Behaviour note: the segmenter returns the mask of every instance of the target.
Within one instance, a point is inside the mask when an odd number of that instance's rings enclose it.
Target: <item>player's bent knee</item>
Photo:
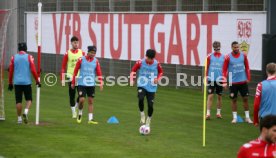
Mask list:
[[[79,100],[80,103],[82,103],[86,100],[85,99],[84,97],[80,97]]]
[[[243,97],[243,102],[247,102],[248,101],[248,97]]]
[[[144,96],[142,95],[138,95],[139,102],[142,101],[144,101]]]
[[[88,102],[89,104],[93,104],[93,98],[92,97],[88,97]]]

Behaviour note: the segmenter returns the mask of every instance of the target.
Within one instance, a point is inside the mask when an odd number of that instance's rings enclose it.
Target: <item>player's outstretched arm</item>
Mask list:
[[[76,78],[76,77],[81,66],[82,60],[82,58],[79,58],[74,69],[73,77],[71,85],[71,88],[74,89],[75,88]]]
[[[30,65],[30,69],[33,76],[36,81],[36,83],[40,88],[40,83],[38,79],[38,75],[35,67],[34,60],[33,56],[29,55],[28,58]]]
[[[244,61],[245,69],[247,77],[247,81],[248,83],[251,79],[250,69],[248,59],[246,55],[244,55]]]
[[[206,67],[207,67],[206,70],[206,74],[205,75],[206,79],[207,79],[209,68],[210,62],[211,54],[209,54],[206,60],[207,60]]]
[[[98,79],[100,82],[100,91],[104,90],[103,89],[103,84],[102,73],[100,64],[98,60],[96,62],[96,72]]]
[[[259,123],[259,116],[258,116],[260,105],[262,93],[262,85],[260,82],[257,86],[256,91],[254,102],[254,124],[256,127]]]
[[[224,61],[223,68],[222,68],[223,82],[226,83],[227,83],[227,79],[228,69],[230,59],[229,55],[226,55]]]
[[[160,63],[159,62],[157,66],[158,72],[157,78],[154,80],[155,85],[156,84],[157,84],[159,80],[160,80],[163,75],[163,69]]]
[[[13,90],[13,80],[14,66],[14,56],[12,56],[10,61],[9,68],[9,83],[8,90],[11,91]]]
[[[66,69],[68,61],[68,56],[67,52],[66,52],[63,58],[62,63],[61,73],[60,77],[61,81],[65,80],[64,76],[66,75],[62,75],[66,72]]]
[[[142,61],[141,63],[141,60],[138,60],[132,68],[132,70],[130,74],[130,85],[133,86],[135,82],[135,80],[134,80],[136,77],[136,72],[140,69]]]

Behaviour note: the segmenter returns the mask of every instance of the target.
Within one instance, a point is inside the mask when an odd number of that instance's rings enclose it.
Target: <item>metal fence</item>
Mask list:
[[[263,11],[265,8],[265,0],[20,0],[21,1],[26,2],[21,5],[25,5],[26,11],[37,11],[37,2],[42,1],[43,5],[43,11],[93,11],[102,12],[117,11],[121,12],[124,11],[137,11],[141,12],[158,11],[162,12],[165,11]]]

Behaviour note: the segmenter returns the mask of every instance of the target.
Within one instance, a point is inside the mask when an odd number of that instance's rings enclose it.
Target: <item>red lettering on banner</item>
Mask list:
[[[180,31],[179,24],[178,14],[173,14],[172,22],[171,27],[170,36],[168,52],[167,63],[171,64],[171,59],[173,55],[178,56],[179,60],[179,64],[184,64],[183,50],[182,45],[182,40],[180,35]],[[175,33],[176,37],[176,44],[173,43],[174,35]]]
[[[74,13],[73,16],[73,35],[77,37],[78,37],[79,41],[79,48],[82,48],[82,38],[80,33],[81,29],[81,22],[80,15],[76,13]]]
[[[212,34],[213,30],[212,32],[213,25],[218,25],[218,15],[217,13],[214,13],[210,14],[202,14],[201,19],[202,17],[201,21],[202,19],[202,25],[206,25],[207,27],[207,54],[212,52]]]
[[[105,55],[104,51],[105,45],[104,46],[105,40],[105,32],[104,25],[108,23],[108,14],[98,14],[97,17],[97,22],[101,24],[101,58],[104,58],[104,53]]]
[[[63,28],[64,20],[64,14],[61,14],[59,29],[59,33],[57,33],[57,31],[56,14],[52,14],[53,23],[54,33],[55,43],[56,53],[59,54],[60,54],[62,39]]]
[[[156,59],[161,63],[164,63],[165,59],[164,61],[165,53],[165,33],[163,32],[158,32],[158,43],[160,43],[160,48],[161,48],[159,52],[157,51],[155,47],[154,40],[154,35],[155,29],[157,24],[164,24],[164,16],[166,15],[162,14],[154,14],[151,22],[150,31],[150,46],[151,48],[156,50]]]
[[[137,14],[132,18],[136,20],[132,22],[134,23],[132,24],[140,24],[141,28],[140,35],[141,42],[140,40],[141,43],[140,58],[143,58],[145,54],[145,47],[144,49],[145,41],[144,43],[145,39],[145,25],[148,24],[149,24],[149,14]]]
[[[191,65],[191,57],[192,51],[194,55],[195,65],[199,65],[200,63],[198,51],[198,49],[197,49],[200,37],[200,27],[199,20],[196,14],[187,14],[187,65]],[[196,26],[195,27],[195,37],[193,40],[191,36],[192,34],[192,25]]]
[[[88,30],[91,41],[93,44],[93,45],[97,46],[97,41],[96,36],[94,32],[94,30],[93,30],[91,25],[93,24],[91,23],[96,23],[96,14],[90,14],[88,24]]]
[[[145,53],[145,47],[144,49],[145,42],[144,44],[145,38],[145,25],[148,24],[149,24],[149,14],[126,14],[125,17],[125,24],[128,24],[128,50],[129,54],[128,55],[128,59],[131,60],[131,40],[131,33],[132,33],[131,29],[131,25],[134,24],[140,24],[141,29],[140,34],[140,47],[141,45],[140,53],[140,57],[143,58]]]
[[[131,46],[132,42],[131,33],[132,33],[131,28],[132,23],[133,19],[132,19],[135,14],[125,14],[124,19],[124,23],[127,24],[128,24],[128,60],[131,60]]]
[[[71,29],[70,22],[71,18],[71,14],[66,14],[66,24],[65,28],[66,42],[66,50],[70,49],[69,48],[70,40],[69,37],[70,39]]]
[[[116,49],[114,49],[114,14],[110,14],[110,51],[112,59],[120,59],[122,48],[122,14],[119,14],[118,17],[118,48]],[[117,41],[116,39],[115,41]]]

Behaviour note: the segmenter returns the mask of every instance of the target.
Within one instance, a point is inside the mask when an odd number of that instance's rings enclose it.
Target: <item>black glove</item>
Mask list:
[[[13,89],[13,84],[9,84],[8,89],[10,91],[14,90]]]
[[[39,82],[36,83],[37,87],[41,88],[39,87],[41,87],[41,83]]]

